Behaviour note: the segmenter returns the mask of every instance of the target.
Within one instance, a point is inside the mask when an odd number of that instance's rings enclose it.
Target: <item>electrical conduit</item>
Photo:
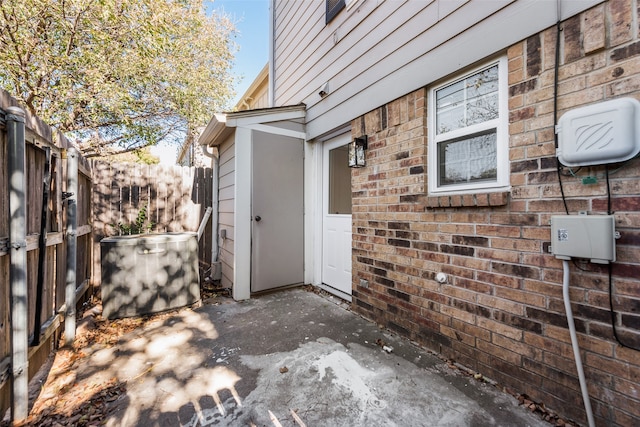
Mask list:
[[[218,239],[219,233],[219,160],[219,151],[217,147],[212,147],[212,152],[209,152],[206,145],[202,145],[202,150],[205,156],[211,158],[213,171],[212,176],[212,220],[212,244],[211,267],[210,275],[213,279],[215,265],[218,260],[220,248]]]
[[[587,386],[582,363],[572,311],[570,303],[569,292],[569,281],[570,277],[569,264],[569,260],[563,260],[563,297],[570,334],[573,351],[581,389],[583,399],[589,427],[595,427],[595,423],[590,402]]]

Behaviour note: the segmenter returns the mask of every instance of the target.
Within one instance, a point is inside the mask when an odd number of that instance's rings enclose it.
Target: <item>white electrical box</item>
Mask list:
[[[573,167],[605,164],[625,161],[634,157],[640,152],[640,101],[633,98],[621,98],[575,109],[567,112],[560,118],[556,130],[558,134],[558,146],[556,154],[561,163],[566,166]]]
[[[615,250],[615,221],[613,215],[557,215],[551,217],[551,253],[560,259],[586,258],[595,263],[604,264],[615,261],[616,257]]]

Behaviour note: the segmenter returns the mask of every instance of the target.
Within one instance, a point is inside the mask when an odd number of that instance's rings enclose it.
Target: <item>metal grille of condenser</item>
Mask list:
[[[193,233],[168,233],[111,237],[101,240],[101,258],[102,276],[101,291],[104,317],[110,319],[155,313],[192,304],[200,300],[197,235]]]

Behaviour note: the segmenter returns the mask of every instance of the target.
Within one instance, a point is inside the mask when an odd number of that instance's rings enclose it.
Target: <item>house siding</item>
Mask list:
[[[234,246],[235,236],[234,222],[235,212],[234,204],[235,200],[235,147],[233,134],[219,146],[220,155],[219,168],[219,230],[226,230],[226,239],[220,239],[219,258],[221,262],[222,271],[221,286],[230,288],[233,284],[234,271],[233,273],[235,250]]]
[[[561,418],[586,422],[562,297],[562,263],[548,253],[550,242],[549,216],[565,213],[556,170],[553,109],[556,27],[551,27],[508,47],[510,192],[433,196],[427,195],[427,86],[410,92],[351,121],[352,137],[368,135],[367,167],[352,170],[353,220],[353,310],[402,335],[480,373],[558,413]],[[640,98],[639,3],[635,0],[605,2],[562,22],[558,96],[559,115],[574,108],[620,97]],[[640,420],[640,352],[617,344],[610,324],[608,267],[579,262],[571,267],[571,299],[587,381],[597,425],[636,426]],[[613,265],[614,304],[619,337],[630,346],[640,346],[640,158],[611,167],[610,184],[617,231],[623,236],[616,243],[617,261]],[[579,172],[578,177],[562,177],[570,213],[606,214],[608,201],[604,166],[595,166]],[[583,184],[579,178],[589,175],[599,177],[596,184]],[[447,283],[438,283],[434,278],[439,271],[448,275]],[[369,283],[361,287],[361,278]]]
[[[321,0],[307,1],[274,0],[274,49],[272,53],[275,107],[303,103],[307,106],[307,139],[314,139],[331,131],[368,111],[441,78],[455,69],[467,66],[555,23],[557,19],[557,5],[538,1],[461,1],[443,0],[421,1],[398,1],[356,0],[351,8],[342,10],[330,23],[325,24],[325,2]],[[566,18],[596,4],[598,0],[561,1],[561,12]],[[319,92],[326,82],[329,88],[328,96],[320,97]]]

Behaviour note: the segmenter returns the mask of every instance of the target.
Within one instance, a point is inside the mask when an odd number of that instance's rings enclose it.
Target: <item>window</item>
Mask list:
[[[341,10],[345,7],[345,0],[326,0],[326,23],[328,24],[339,12]]]
[[[329,151],[329,193],[328,214],[352,214],[351,174],[351,168],[348,166],[349,154],[348,144]]]
[[[506,58],[493,63],[431,89],[429,95],[429,193],[457,193],[505,189],[509,186],[508,153],[507,71]]]

